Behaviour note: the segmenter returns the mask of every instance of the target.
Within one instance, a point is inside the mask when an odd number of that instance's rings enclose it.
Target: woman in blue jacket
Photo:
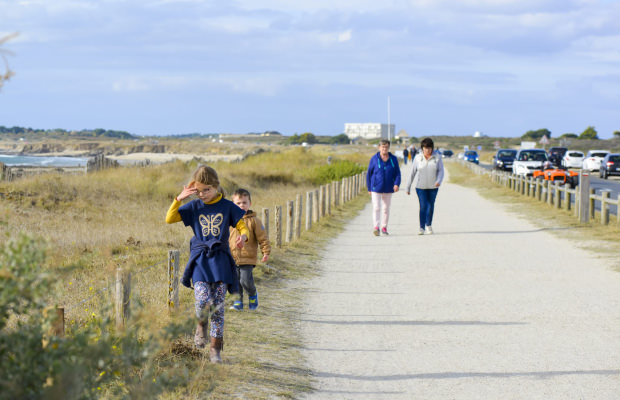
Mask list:
[[[386,140],[381,140],[378,147],[379,151],[370,159],[366,180],[367,187],[372,199],[373,207],[373,234],[378,237],[381,233],[388,236],[387,227],[392,194],[398,191],[401,180],[401,175],[398,160],[393,154],[389,152],[390,141]]]

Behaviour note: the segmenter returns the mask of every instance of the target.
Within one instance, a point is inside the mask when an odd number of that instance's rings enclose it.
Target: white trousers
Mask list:
[[[373,207],[373,226],[375,227],[386,228],[389,220],[389,215],[392,193],[381,193],[371,192],[372,203]]]

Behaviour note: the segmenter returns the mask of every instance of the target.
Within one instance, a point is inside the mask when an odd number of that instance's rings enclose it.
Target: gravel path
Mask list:
[[[307,399],[620,399],[620,273],[612,271],[606,261],[509,213],[500,205],[481,198],[474,190],[447,183],[441,187],[437,200],[433,235],[417,236],[417,196],[399,192],[393,196],[389,237],[374,237],[371,232],[371,208],[370,203],[327,248],[320,266],[321,276],[306,283],[307,303],[301,315],[301,327],[306,346],[304,351],[314,375],[316,390]]]

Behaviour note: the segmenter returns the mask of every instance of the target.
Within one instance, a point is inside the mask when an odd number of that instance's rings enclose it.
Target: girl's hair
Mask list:
[[[217,173],[213,168],[206,165],[199,165],[192,175],[192,181],[200,183],[205,185],[209,185],[217,188],[218,192],[224,196],[225,194],[224,189],[220,186],[220,182]]]
[[[427,137],[422,140],[420,145],[422,148],[427,147],[433,149],[434,149],[434,144],[432,139]]]

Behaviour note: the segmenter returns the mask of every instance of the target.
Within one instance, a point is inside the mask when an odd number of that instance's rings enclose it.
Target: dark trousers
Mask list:
[[[247,292],[248,296],[256,296],[257,292],[253,277],[253,271],[254,265],[241,265],[237,266],[237,270],[239,278],[239,300],[243,302],[243,298],[244,290]]]
[[[427,226],[432,226],[433,215],[434,211],[434,205],[436,197],[438,192],[438,188],[432,189],[420,189],[416,188],[416,191],[419,201],[420,208],[419,213],[420,228],[423,229]]]

